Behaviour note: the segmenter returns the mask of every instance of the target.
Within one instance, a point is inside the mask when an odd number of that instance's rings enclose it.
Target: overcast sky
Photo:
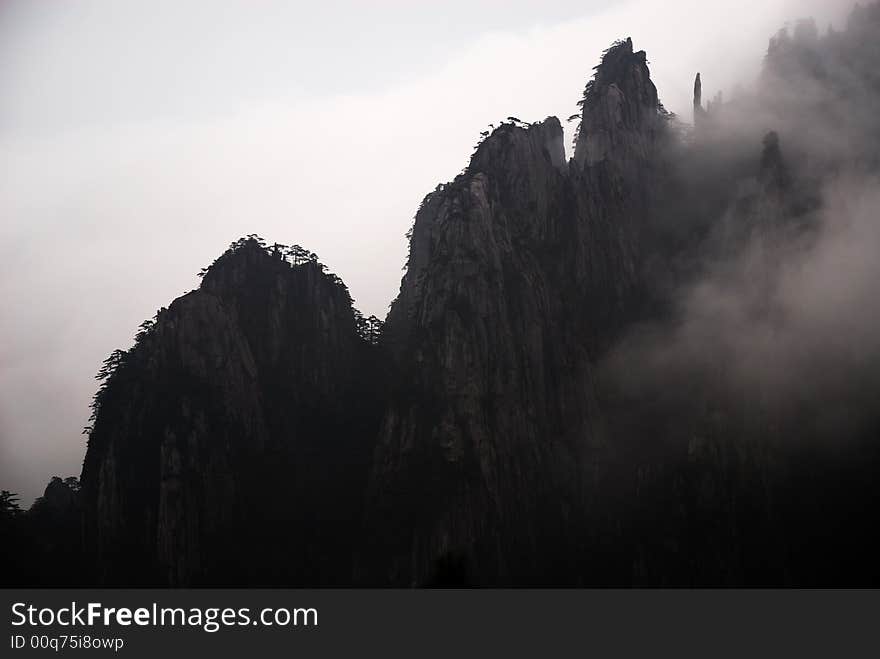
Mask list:
[[[740,0],[524,1],[492,0],[321,2],[165,2],[0,0],[0,488],[19,492],[28,505],[52,475],[79,475],[85,447],[84,426],[99,365],[114,348],[130,346],[137,325],[199,282],[195,274],[240,236],[256,231],[270,242],[303,244],[346,281],[359,309],[383,317],[397,292],[406,250],[404,236],[422,196],[463,169],[485,125],[513,115],[527,121],[572,114],[599,55],[614,39],[632,36],[636,48],[647,50],[653,77],[665,106],[689,121],[693,74],[702,71],[704,98],[755,77],[768,37],[788,20],[812,14],[822,29],[830,22],[839,25],[851,2],[840,0]]]

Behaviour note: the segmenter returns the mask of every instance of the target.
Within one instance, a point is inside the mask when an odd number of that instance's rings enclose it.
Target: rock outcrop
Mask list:
[[[693,99],[693,124],[696,129],[700,128],[705,116],[705,109],[702,104],[702,89],[701,74],[698,72],[695,77]]]
[[[814,399],[797,399],[780,412],[767,401],[779,392],[737,389],[725,376],[733,366],[708,331],[667,349],[663,339],[678,336],[683,293],[719,270],[730,279],[742,253],[758,254],[749,282],[748,319],[778,330],[787,319],[775,298],[780,241],[808,246],[823,183],[852,165],[877,175],[877,117],[859,112],[861,98],[876,104],[876,70],[870,56],[880,30],[878,3],[844,39],[802,29],[794,44],[777,35],[759,91],[745,100],[711,103],[703,110],[701,76],[694,81],[694,131],[677,141],[674,118],[662,108],[643,53],[626,38],[607,50],[584,94],[573,158],[566,162],[561,123],[553,116],[533,125],[511,120],[485,137],[462,174],[426,196],[414,219],[407,268],[383,329],[365,330],[343,284],[300,248],[265,247],[253,237],[237,242],[205,272],[202,284],[144,325],[133,349],[112,354],[102,370],[79,497],[98,582],[114,584],[235,585],[688,585],[852,583],[874,563],[868,524],[845,520],[850,495],[858,498],[863,522],[876,512],[877,412],[862,417],[845,450],[785,441],[819,433],[799,416]],[[813,521],[859,542],[854,552],[823,538]],[[810,96],[796,96],[778,71],[809,81]],[[676,363],[675,349],[700,362],[697,375]],[[662,338],[652,361],[635,347],[657,339]],[[834,555],[834,567],[815,569],[810,563]],[[712,314],[731,300],[709,300]],[[819,136],[799,129],[822,122]],[[827,76],[830,61],[847,75]],[[826,414],[838,420],[848,401]],[[849,125],[826,117],[854,116]]]
[[[357,528],[381,393],[372,348],[359,336],[348,292],[313,259],[292,267],[278,250],[265,250],[254,238],[238,242],[207,271],[200,288],[178,299],[145,328],[135,347],[121,359],[97,400],[98,408],[83,471],[83,492],[88,512],[87,526],[104,580],[116,583],[331,583],[348,581],[348,549]]]
[[[593,78],[587,86],[583,99],[581,123],[575,148],[574,161],[583,168],[606,162],[615,167],[620,175],[630,180],[628,176],[639,173],[638,163],[652,156],[661,122],[657,90],[650,78],[645,51],[634,52],[630,38],[615,44],[605,52]]]
[[[372,549],[377,572],[364,569],[368,579],[407,585],[430,582],[447,561],[454,560],[483,583],[564,583],[577,572],[573,565],[582,561],[584,523],[591,479],[605,440],[591,370],[591,358],[608,334],[636,309],[641,279],[641,236],[655,183],[664,122],[642,51],[634,53],[629,39],[608,50],[586,92],[575,159],[565,167],[561,126],[555,117],[525,128],[510,124],[498,128],[479,146],[465,173],[425,198],[413,228],[409,268],[388,317],[386,336],[399,368],[398,385],[386,412],[372,476],[367,523],[383,541]]]

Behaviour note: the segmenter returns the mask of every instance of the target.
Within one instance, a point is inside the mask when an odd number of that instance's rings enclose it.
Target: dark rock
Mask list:
[[[579,556],[590,476],[605,442],[589,358],[608,331],[632,311],[640,280],[640,229],[646,218],[664,123],[643,52],[633,53],[630,39],[607,51],[586,94],[576,155],[570,170],[562,167],[562,130],[556,117],[526,129],[504,124],[480,145],[464,175],[427,196],[415,220],[409,266],[385,329],[401,369],[379,438],[366,523],[381,542],[367,552],[364,578],[401,584],[429,583],[452,554],[484,583],[564,583],[571,578]]]
[[[631,392],[609,375],[607,363],[640,330],[678,322],[680,288],[766,239],[802,238],[822,185],[843,163],[840,152],[816,149],[804,128],[845,108],[853,123],[823,121],[833,144],[855,144],[850,126],[868,127],[854,152],[858,166],[877,172],[876,114],[861,114],[861,98],[875,109],[872,15],[843,37],[816,39],[810,29],[773,39],[759,92],[743,102],[717,100],[704,111],[699,73],[693,90],[696,139],[677,141],[650,77],[646,57],[628,38],[607,50],[584,94],[573,160],[565,162],[562,127],[554,116],[529,126],[513,117],[487,135],[460,176],[426,196],[415,217],[407,269],[383,330],[373,321],[367,336],[343,285],[302,249],[266,248],[254,237],[237,242],[206,272],[201,287],[175,301],[144,328],[134,348],[107,360],[82,476],[85,534],[101,583],[199,585],[688,585],[853,583],[877,578],[869,520],[876,516],[876,416],[869,418],[846,450],[790,449],[780,438],[811,435],[811,423],[773,411],[751,392],[725,390],[724,356],[708,355],[713,378],[684,377],[660,359],[662,387],[648,387],[641,363],[628,369],[641,388]],[[757,262],[755,319],[773,315],[774,254],[769,248]],[[765,137],[759,165],[754,115],[779,128]],[[809,82],[813,97],[793,96],[785,75]],[[822,535],[825,528],[858,544],[851,550]],[[46,497],[63,509],[67,495],[55,487]],[[852,496],[859,505],[853,521],[846,518]],[[831,555],[833,566],[810,568]]]
[[[370,346],[358,335],[349,294],[313,260],[294,267],[250,239],[227,252],[206,273],[201,288],[175,300],[125,358],[107,384],[90,438],[82,479],[88,513],[87,528],[104,580],[115,583],[346,583],[349,545],[355,534],[378,415],[377,396],[382,397]]]

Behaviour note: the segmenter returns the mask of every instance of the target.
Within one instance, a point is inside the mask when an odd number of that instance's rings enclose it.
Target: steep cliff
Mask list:
[[[872,353],[870,298],[853,311],[868,329],[829,322],[812,291],[794,291],[825,238],[849,231],[849,210],[833,233],[824,187],[852,177],[867,191],[877,172],[877,119],[863,110],[880,104],[874,61],[880,16],[877,3],[841,36],[818,37],[807,25],[773,39],[758,91],[737,100],[702,105],[702,79],[695,79],[695,130],[683,129],[661,105],[643,53],[628,38],[608,48],[585,90],[573,158],[567,162],[559,120],[503,123],[479,145],[464,173],[426,196],[415,217],[406,272],[383,329],[365,327],[342,284],[301,248],[265,247],[253,237],[237,242],[205,272],[203,284],[144,325],[134,348],[112,354],[104,368],[81,482],[87,538],[103,583],[428,585],[839,584],[877,578],[868,521],[877,509],[876,485],[880,347]],[[840,268],[811,280],[847,301],[852,292],[835,288]],[[858,548],[854,550],[822,535],[825,527]]]
[[[586,92],[575,160],[565,164],[561,126],[555,117],[524,128],[510,123],[499,127],[479,146],[465,173],[425,198],[413,228],[409,267],[388,317],[385,336],[399,366],[398,385],[385,415],[373,470],[367,521],[381,541],[372,548],[378,570],[368,578],[402,584],[426,583],[451,559],[482,583],[565,583],[581,570],[589,482],[599,462],[605,439],[592,378],[591,357],[614,329],[638,311],[641,282],[642,235],[656,182],[664,119],[642,52],[634,53],[630,39],[608,49]]]
[[[205,583],[330,583],[347,581],[348,549],[357,525],[381,391],[375,380],[374,348],[359,336],[348,292],[313,259],[292,266],[279,248],[265,249],[254,239],[241,240],[207,270],[200,288],[176,300],[143,330],[134,348],[116,359],[108,381],[96,399],[97,409],[82,475],[88,533],[104,580],[112,582]]]

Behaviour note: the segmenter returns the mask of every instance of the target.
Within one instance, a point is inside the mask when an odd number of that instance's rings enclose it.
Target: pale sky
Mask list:
[[[707,0],[553,1],[342,2],[194,1],[0,0],[0,489],[17,490],[28,505],[53,475],[79,475],[85,448],[84,426],[99,364],[115,347],[129,347],[138,324],[199,283],[196,274],[238,237],[256,231],[269,242],[298,243],[311,250],[347,283],[359,310],[383,317],[398,288],[406,251],[404,235],[423,196],[464,168],[481,131],[511,114],[527,121],[570,116],[602,51],[616,39],[631,36],[637,49],[646,49],[654,81],[666,107],[689,121],[694,73],[702,71],[704,98],[754,78],[770,35],[792,19],[814,15],[822,30],[830,21],[839,26],[851,3],[845,0]]]

